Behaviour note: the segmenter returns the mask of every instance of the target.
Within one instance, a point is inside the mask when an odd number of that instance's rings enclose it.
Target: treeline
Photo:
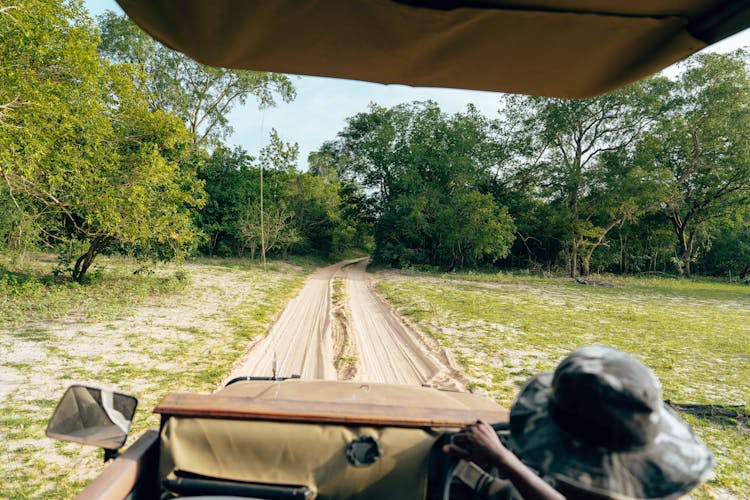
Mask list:
[[[694,272],[747,278],[750,266],[750,78],[745,51],[724,55],[702,53],[683,65],[680,75],[672,79],[660,75],[594,99],[570,100],[508,95],[497,117],[484,117],[473,108],[448,117],[434,102],[416,102],[387,109],[375,105],[351,118],[335,140],[325,143],[311,159],[313,171],[364,186],[374,223],[375,260],[393,266],[423,266],[451,269],[469,266],[521,267],[536,270],[565,270],[573,276],[598,271],[626,273],[663,272],[687,276]]]
[[[256,160],[240,148],[217,147],[199,169],[199,176],[204,180],[207,199],[205,207],[197,214],[197,224],[203,236],[197,250],[210,256],[230,256],[258,258],[263,237],[267,254],[285,255],[289,252],[300,254],[315,254],[325,257],[341,255],[350,249],[368,249],[372,247],[371,227],[361,191],[357,186],[330,180],[310,172],[298,172],[297,167],[297,146],[281,142],[276,131],[272,131],[269,144],[262,149]],[[264,176],[262,193],[264,203],[261,208],[261,172]],[[262,207],[264,230],[261,235],[261,209]]]
[[[412,266],[448,270],[481,266],[569,272],[573,277],[593,272],[707,274],[747,277],[750,272],[750,81],[747,53],[697,55],[673,78],[657,76],[592,100],[568,100],[519,96],[498,97],[499,114],[486,117],[473,107],[449,116],[433,102],[417,102],[386,108],[375,105],[349,118],[344,129],[308,157],[309,171],[298,170],[298,145],[285,143],[273,129],[265,147],[255,154],[223,144],[231,130],[228,115],[235,105],[255,101],[260,108],[296,98],[293,83],[286,75],[208,68],[157,44],[125,18],[110,12],[93,21],[79,0],[20,0],[0,8],[0,246],[17,255],[38,247],[58,252],[61,272],[81,282],[98,254],[117,251],[145,259],[168,259],[187,254],[257,258],[264,248],[268,254],[306,253],[335,256],[357,248],[372,253],[375,262],[398,267]]]
[[[21,255],[31,249],[51,249],[59,255],[59,272],[81,282],[98,254],[109,252],[126,253],[144,259],[166,259],[197,252],[213,255],[256,255],[262,245],[270,253],[313,252],[325,255],[343,251],[350,246],[367,247],[370,236],[364,225],[351,226],[347,213],[358,211],[359,193],[354,189],[297,170],[297,145],[284,143],[273,130],[268,145],[255,158],[240,149],[231,150],[222,143],[232,130],[227,116],[233,107],[253,99],[262,107],[295,98],[295,89],[289,77],[279,74],[211,68],[199,64],[156,43],[125,17],[108,12],[94,22],[80,0],[19,0],[12,5],[0,4],[0,191],[0,241],[5,252]],[[265,172],[265,190],[261,204],[260,172]],[[259,228],[261,218],[265,226],[263,244]]]

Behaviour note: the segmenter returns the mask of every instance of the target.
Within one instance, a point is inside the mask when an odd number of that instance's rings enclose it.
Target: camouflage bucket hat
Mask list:
[[[528,465],[546,476],[579,489],[613,498],[638,498],[669,499],[678,497],[708,478],[713,466],[712,454],[693,433],[690,426],[662,403],[660,383],[650,369],[633,357],[619,350],[602,346],[591,346],[574,351],[558,365],[554,373],[547,372],[534,377],[523,387],[511,409],[509,447]]]

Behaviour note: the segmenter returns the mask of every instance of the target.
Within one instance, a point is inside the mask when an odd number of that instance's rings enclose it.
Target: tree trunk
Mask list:
[[[581,266],[582,270],[582,274],[581,272],[583,278],[588,278],[590,273],[590,265],[591,251],[583,256]]]
[[[678,271],[680,276],[685,277],[690,277],[690,261],[692,258],[692,238],[687,238],[685,233],[688,219],[688,216],[683,221],[675,211],[671,211],[670,216],[680,247],[680,260],[678,263]]]
[[[593,242],[588,250],[584,255],[582,259],[583,275],[586,279],[589,275],[590,265],[590,261],[594,252],[602,243],[609,232],[618,224],[624,220],[624,216],[619,216],[612,220],[602,231],[594,243]]]
[[[694,239],[692,233],[686,240],[683,236],[683,241],[681,246],[681,266],[682,270],[681,275],[685,277],[690,277],[691,273],[691,262],[693,258],[694,248]]]
[[[213,257],[217,246],[220,232],[216,231],[213,238],[212,237],[212,242],[209,249],[209,257]]]
[[[516,233],[523,244],[526,250],[527,254],[528,267],[530,268],[540,265],[535,262],[533,257],[533,253],[528,244],[527,241],[533,237],[529,236],[525,236],[521,233],[517,231]]]
[[[692,252],[684,248],[681,254],[680,271],[680,275],[687,278],[690,277],[691,271],[690,260],[692,257]]]
[[[570,268],[571,278],[576,278],[578,270],[578,248],[582,240],[578,236],[576,226],[578,219],[578,186],[572,191],[571,196],[572,198],[570,202],[571,210],[570,230],[571,238],[571,264]]]
[[[577,253],[577,249],[578,245],[575,239],[575,232],[572,233],[571,246],[570,273],[571,278],[576,278],[577,274],[577,270],[578,264],[577,262],[578,258]]]
[[[107,236],[96,236],[91,242],[88,250],[76,260],[72,273],[72,278],[79,283],[83,282],[83,280],[87,272],[97,255],[103,251],[110,242],[111,238]]]

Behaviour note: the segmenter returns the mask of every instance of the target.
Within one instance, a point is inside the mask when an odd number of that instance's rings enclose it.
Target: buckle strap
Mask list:
[[[488,493],[490,488],[497,479],[472,462],[460,459],[454,471],[454,476],[480,495]]]

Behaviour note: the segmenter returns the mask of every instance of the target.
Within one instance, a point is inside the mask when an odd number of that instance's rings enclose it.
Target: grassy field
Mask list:
[[[653,369],[661,379],[665,398],[677,403],[727,406],[742,405],[725,411],[715,407],[708,415],[683,414],[718,458],[715,479],[693,494],[697,498],[750,498],[750,421],[750,286],[703,280],[608,278],[613,286],[585,286],[564,278],[539,278],[498,274],[452,274],[448,275],[384,272],[377,273],[379,291],[404,314],[454,352],[458,361],[465,366],[474,390],[485,392],[508,408],[520,386],[528,377],[540,371],[552,370],[565,355],[575,348],[594,343],[610,345],[633,353]]]
[[[180,266],[157,267],[153,273],[133,276],[137,263],[123,259],[102,259],[88,286],[59,282],[49,276],[55,261],[42,257],[32,261],[31,272],[15,273],[0,261],[0,463],[0,498],[70,498],[101,470],[101,451],[75,444],[56,442],[43,436],[46,423],[65,387],[74,382],[88,382],[130,393],[139,397],[139,407],[131,432],[131,441],[147,428],[158,425],[158,419],[149,412],[167,391],[212,391],[218,386],[255,336],[264,333],[313,268],[313,263],[271,263],[267,272],[244,261],[223,260],[193,262]]]
[[[168,391],[210,391],[215,389],[253,339],[264,332],[318,262],[271,263],[267,273],[245,261],[209,260],[155,268],[152,272],[133,276],[137,263],[124,259],[103,259],[86,286],[55,280],[50,274],[55,260],[41,256],[31,262],[30,271],[19,273],[0,260],[0,498],[57,498],[74,496],[101,468],[100,450],[45,439],[44,426],[64,388],[72,382],[92,382],[134,394],[141,400],[131,437],[158,423],[149,410]],[[750,424],[747,411],[750,396],[750,287],[710,281],[610,278],[613,287],[582,286],[569,280],[498,274],[430,274],[378,272],[379,291],[413,321],[453,351],[471,379],[470,389],[486,393],[508,407],[521,384],[537,371],[550,370],[571,350],[585,344],[603,343],[631,351],[655,370],[664,384],[664,398],[680,403],[741,407],[706,415],[684,415],[717,455],[716,478],[693,495],[698,498],[750,498]],[[341,280],[334,282],[334,302],[341,302]]]

